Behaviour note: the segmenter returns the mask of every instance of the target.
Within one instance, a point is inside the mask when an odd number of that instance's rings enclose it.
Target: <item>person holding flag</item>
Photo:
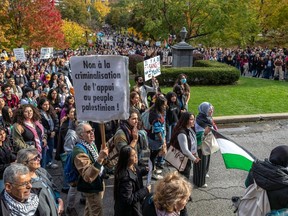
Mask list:
[[[288,208],[288,168],[287,170],[288,164],[288,145],[281,145],[276,147],[271,151],[269,159],[265,159],[264,161],[257,160],[257,161],[253,163],[252,167],[249,173],[245,183],[246,187],[250,186],[255,181],[257,185],[266,190],[268,197],[270,205],[271,210],[279,210],[284,208]]]
[[[202,153],[201,146],[202,142],[205,137],[211,130],[210,128],[217,130],[217,127],[213,120],[212,116],[214,111],[214,107],[208,102],[203,102],[198,106],[199,113],[196,118],[195,129],[196,133],[198,150],[197,149],[198,155],[200,159],[199,163],[194,163],[193,166],[193,183],[198,187],[205,187],[209,186],[205,183],[206,177],[209,177],[208,173],[210,161],[210,155],[204,156]]]

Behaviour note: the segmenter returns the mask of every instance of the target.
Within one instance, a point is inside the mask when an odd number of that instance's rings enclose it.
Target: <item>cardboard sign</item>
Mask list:
[[[144,77],[145,81],[150,80],[153,76],[155,77],[161,74],[160,63],[160,56],[155,56],[157,57],[151,58],[149,59],[144,61]]]
[[[129,86],[128,57],[111,55],[112,56],[98,55],[93,56],[74,56],[70,58],[72,76],[75,93],[75,98],[77,119],[84,121],[103,122],[119,119],[129,119],[129,101],[130,93]]]
[[[53,47],[42,47],[41,50],[40,55],[40,59],[46,59],[53,58]]]
[[[24,48],[15,48],[14,50],[13,48],[14,55],[16,59],[16,60],[20,60],[22,62],[26,62],[27,59],[26,58]]]

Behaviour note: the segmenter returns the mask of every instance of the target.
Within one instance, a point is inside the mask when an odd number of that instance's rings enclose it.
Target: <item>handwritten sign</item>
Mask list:
[[[16,60],[20,60],[22,62],[26,62],[27,59],[26,58],[24,48],[16,48],[14,49],[13,50],[14,55],[16,59]]]
[[[74,56],[70,58],[72,76],[75,93],[75,98],[77,119],[84,121],[104,122],[119,119],[128,119],[129,115],[129,82],[128,61],[128,57],[121,56],[95,55],[93,56]]]
[[[40,59],[46,59],[53,58],[53,47],[42,47],[41,50],[40,55]]]
[[[144,61],[144,77],[145,81],[150,80],[153,76],[155,77],[161,74],[160,65],[160,56],[155,56],[157,57],[151,58],[149,59]]]

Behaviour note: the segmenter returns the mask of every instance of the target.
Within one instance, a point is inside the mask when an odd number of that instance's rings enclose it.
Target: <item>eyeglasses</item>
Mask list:
[[[15,185],[19,187],[26,187],[27,189],[27,186],[32,187],[32,180],[25,182],[21,184],[10,183],[10,184]]]
[[[38,155],[33,158],[29,160],[28,161],[28,162],[40,160],[41,159],[40,155]]]
[[[89,134],[93,133],[94,134],[95,129],[92,129],[84,132],[87,134]]]

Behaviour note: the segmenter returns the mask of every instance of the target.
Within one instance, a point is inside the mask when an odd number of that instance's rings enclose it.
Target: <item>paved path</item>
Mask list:
[[[208,188],[194,188],[192,193],[193,201],[188,203],[189,214],[195,216],[220,216],[229,216],[234,215],[231,200],[230,202],[232,196],[242,195],[244,191],[244,182],[247,175],[247,172],[239,170],[227,170],[224,166],[220,152],[212,155],[209,175],[211,176],[207,180]],[[271,150],[278,145],[283,144],[287,144],[288,124],[288,120],[275,120],[273,121],[264,121],[241,123],[226,125],[219,125],[219,132],[243,146],[260,159],[268,157]],[[104,199],[104,216],[113,216],[113,176],[105,182],[107,186]],[[62,181],[62,175],[59,168],[58,170],[52,172],[55,178],[56,183],[61,187]],[[79,204],[78,200],[75,206],[80,216],[83,215],[84,206]],[[169,168],[165,167],[165,172],[169,172]],[[62,194],[64,199],[66,198],[65,194]]]

